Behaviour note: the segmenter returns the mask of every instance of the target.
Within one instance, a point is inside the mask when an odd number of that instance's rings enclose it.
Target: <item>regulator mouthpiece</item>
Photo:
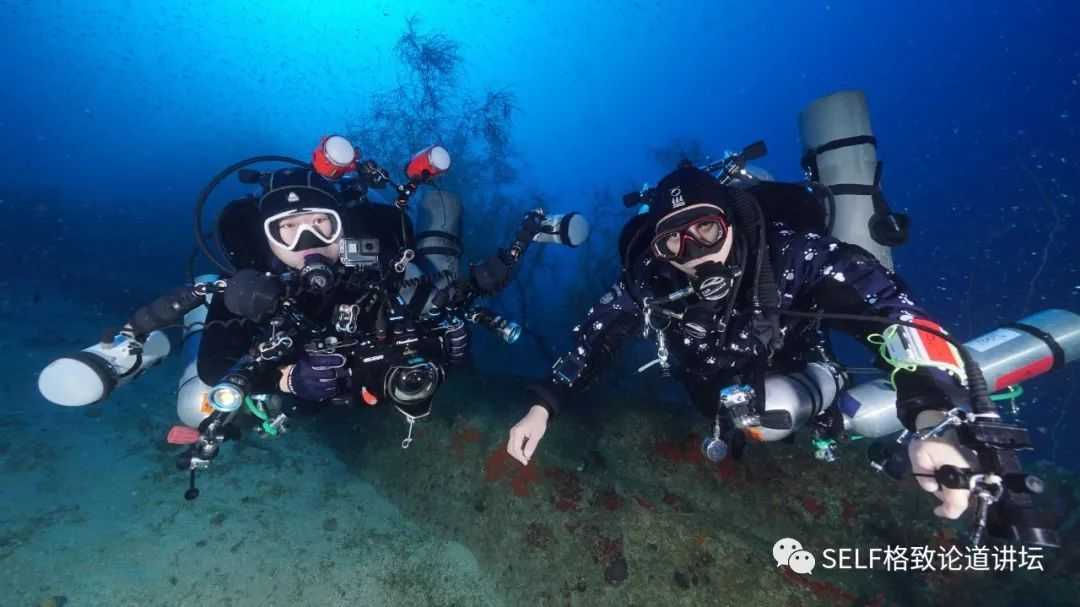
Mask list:
[[[309,291],[316,293],[325,293],[333,286],[334,278],[334,273],[327,259],[321,255],[315,254],[305,257],[304,265],[300,272],[300,277],[304,288]]]
[[[356,172],[357,150],[345,137],[338,135],[330,135],[324,137],[313,152],[312,165],[318,174],[327,179],[334,181],[351,172]]]
[[[406,174],[410,181],[421,182],[437,177],[449,169],[451,165],[451,159],[447,150],[440,145],[431,145],[413,156],[406,167]]]

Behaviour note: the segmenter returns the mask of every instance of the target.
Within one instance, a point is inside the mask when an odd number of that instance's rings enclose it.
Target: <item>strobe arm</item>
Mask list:
[[[225,287],[225,280],[220,280],[212,283],[197,283],[191,287],[180,287],[146,305],[139,308],[134,312],[122,330],[140,342],[151,332],[178,325],[187,313],[205,303],[207,294],[223,291]]]
[[[535,209],[526,214],[509,248],[499,250],[497,254],[470,265],[470,277],[466,293],[478,293],[484,295],[495,295],[505,288],[513,277],[514,270],[536,235],[542,231],[545,215],[543,209]]]
[[[527,212],[511,246],[507,251],[500,251],[500,256],[512,266],[517,264],[521,257],[527,250],[530,244],[543,228],[543,223],[546,216],[543,209],[538,208]]]

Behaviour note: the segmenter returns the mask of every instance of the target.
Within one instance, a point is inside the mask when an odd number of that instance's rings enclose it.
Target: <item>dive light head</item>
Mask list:
[[[513,344],[519,339],[522,333],[522,328],[518,323],[504,318],[487,309],[478,308],[473,310],[469,319],[470,321],[487,328],[495,333],[507,344]]]
[[[240,408],[246,395],[243,389],[235,383],[226,378],[211,389],[208,395],[208,402],[215,410],[227,413],[235,411]]]
[[[513,345],[520,337],[522,332],[521,326],[516,322],[506,320],[495,330],[505,343]]]
[[[588,221],[582,214],[575,212],[559,215],[545,216],[541,222],[540,230],[533,238],[533,242],[562,244],[571,247],[576,247],[582,244],[588,239],[590,228]]]
[[[431,145],[414,155],[407,165],[405,171],[410,181],[415,182],[423,182],[436,177],[447,171],[451,164],[451,159],[447,150],[440,145]]]
[[[226,413],[235,411],[241,407],[244,401],[251,391],[253,381],[251,375],[254,360],[249,356],[245,356],[232,367],[219,382],[212,387],[207,394],[208,404],[215,410]]]
[[[338,135],[330,135],[323,138],[313,152],[312,163],[313,168],[323,177],[331,181],[336,181],[348,173],[356,171],[358,154],[356,149],[345,137]]]

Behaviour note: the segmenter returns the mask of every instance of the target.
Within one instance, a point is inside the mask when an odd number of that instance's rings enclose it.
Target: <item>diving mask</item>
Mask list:
[[[326,246],[335,243],[342,235],[342,224],[340,216],[335,210],[326,208],[300,208],[272,215],[264,221],[264,231],[267,238],[275,245],[290,251],[299,251]]]
[[[668,216],[658,223],[656,235],[651,242],[650,249],[655,257],[668,261],[686,262],[713,253],[722,248],[730,231],[730,227],[726,218],[718,208],[711,205],[695,205]]]

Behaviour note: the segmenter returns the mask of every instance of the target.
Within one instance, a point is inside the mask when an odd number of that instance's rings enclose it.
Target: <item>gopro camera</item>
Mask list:
[[[367,269],[377,269],[379,265],[380,245],[378,238],[342,238],[341,261],[345,267]]]

